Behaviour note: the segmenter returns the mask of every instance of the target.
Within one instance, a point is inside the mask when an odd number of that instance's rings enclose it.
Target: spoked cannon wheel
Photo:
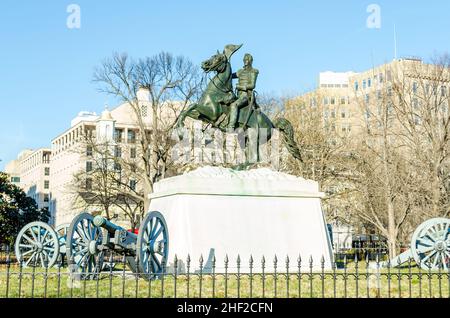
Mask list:
[[[417,264],[420,264],[420,267],[425,270],[434,270],[441,269],[448,270],[450,266],[450,219],[440,218],[436,218],[427,221],[420,225],[413,234],[411,242],[411,249],[412,255]]]
[[[165,220],[162,214],[154,211],[147,214],[143,220],[139,229],[139,232],[137,240],[137,252],[140,273],[144,274],[145,279],[158,277],[162,274],[167,263],[169,243],[168,228]]]
[[[59,255],[59,242],[57,233],[48,224],[41,222],[33,222],[26,225],[19,233],[15,245],[15,253],[17,258],[21,263],[23,267],[30,267],[39,266],[48,268],[53,266],[57,260]]]
[[[87,213],[83,213],[74,218],[67,232],[66,247],[66,255],[69,262],[69,269],[72,274],[81,279],[95,279],[102,268],[103,258],[103,252],[98,249],[98,247],[102,242],[103,237],[101,228],[96,227],[93,222],[94,217]]]

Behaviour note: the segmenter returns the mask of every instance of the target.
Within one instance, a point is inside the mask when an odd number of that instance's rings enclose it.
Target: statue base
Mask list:
[[[178,270],[182,272],[186,270],[186,260],[189,254],[191,260],[190,271],[199,271],[199,257],[203,257],[203,272],[211,272],[215,256],[215,272],[225,272],[225,258],[228,257],[228,272],[238,272],[237,260],[240,256],[239,272],[250,272],[249,257],[253,257],[253,272],[262,272],[262,257],[265,257],[265,272],[273,272],[275,255],[277,259],[277,271],[286,271],[286,260],[288,255],[290,271],[297,272],[299,255],[301,258],[301,271],[309,271],[312,264],[312,270],[331,269],[332,253],[330,239],[321,205],[323,194],[319,192],[318,183],[275,171],[266,168],[243,171],[214,167],[204,167],[180,176],[165,179],[155,184],[154,191],[151,195],[150,211],[160,211],[167,221],[169,236],[169,269],[173,264],[175,254],[180,261],[181,265]]]

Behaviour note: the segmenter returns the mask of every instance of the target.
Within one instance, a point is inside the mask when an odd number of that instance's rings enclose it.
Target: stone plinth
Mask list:
[[[150,195],[151,199],[150,209],[161,212],[166,219],[169,231],[169,263],[173,261],[175,253],[180,260],[185,261],[189,253],[191,260],[191,270],[196,271],[202,254],[206,271],[210,270],[212,254],[216,256],[216,272],[223,272],[225,255],[229,260],[229,272],[237,272],[236,259],[240,254],[241,262],[241,272],[248,272],[250,254],[254,260],[254,272],[261,272],[261,257],[265,255],[266,271],[272,271],[274,256],[278,257],[278,270],[286,271],[285,260],[288,255],[290,259],[290,270],[297,270],[297,259],[301,254],[303,270],[309,270],[309,258],[313,258],[314,269],[319,269],[323,257],[325,269],[330,269],[332,255],[331,246],[320,201],[324,194],[319,192],[318,183],[267,169],[258,169],[247,171],[236,171],[224,168],[204,167],[183,175],[163,180],[155,184],[154,193]]]

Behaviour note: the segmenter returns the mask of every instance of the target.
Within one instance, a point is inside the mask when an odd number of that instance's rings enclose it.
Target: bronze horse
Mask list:
[[[237,99],[233,91],[232,82],[232,69],[229,59],[232,55],[218,52],[209,59],[203,62],[201,66],[206,73],[213,72],[217,73],[209,82],[199,101],[189,106],[186,110],[182,111],[178,119],[176,127],[181,132],[184,125],[184,120],[188,117],[204,122],[224,132],[229,132],[227,128],[229,113],[229,105]],[[298,147],[295,141],[293,128],[290,122],[286,119],[282,118],[278,118],[273,122],[262,112],[260,111],[256,101],[252,105],[248,105],[240,109],[238,119],[238,127],[247,132],[250,128],[254,128],[258,131],[265,129],[266,138],[262,141],[258,138],[259,145],[270,140],[272,136],[272,129],[278,129],[282,132],[284,144],[288,150],[296,159],[301,160],[301,155]],[[247,141],[250,135],[247,134]],[[180,132],[180,138],[182,137]]]

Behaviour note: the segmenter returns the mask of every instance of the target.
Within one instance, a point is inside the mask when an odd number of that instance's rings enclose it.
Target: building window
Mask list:
[[[119,142],[123,142],[123,130],[121,129],[117,129],[117,127],[114,131],[114,141]]]
[[[370,99],[370,98],[369,94],[366,94],[365,97],[365,102],[368,103],[369,103]]]
[[[389,69],[387,72],[387,80],[390,81],[392,80],[392,73]]]
[[[141,108],[141,116],[143,117],[147,117],[148,115],[148,110],[147,105],[142,105]]]
[[[355,91],[358,91],[359,89],[359,83],[356,81],[354,84]]]
[[[14,183],[20,183],[20,177],[11,177],[11,182]]]
[[[324,103],[324,105],[328,105],[329,101],[328,97],[324,97],[324,101],[323,99]]]
[[[128,130],[128,143],[135,143],[136,141],[136,134],[134,130]]]
[[[331,118],[336,118],[336,114],[335,110],[332,110],[331,113]]]
[[[382,98],[382,94],[381,90],[378,90],[377,92],[377,96],[378,100],[381,100]]]
[[[119,163],[115,162],[114,165],[114,170],[118,172],[120,172],[122,169],[121,165]]]
[[[335,105],[336,101],[335,97],[332,97],[331,100],[331,105]]]
[[[44,170],[44,174],[45,176],[49,176],[50,174],[50,168],[49,167],[45,167]]]
[[[114,151],[114,155],[116,158],[120,158],[122,156],[122,152],[120,147],[119,146],[115,146]]]
[[[49,202],[49,194],[44,194],[44,196],[43,201],[47,203]]]
[[[136,191],[136,184],[137,184],[136,180],[130,180],[130,189],[134,191]]]
[[[135,159],[136,157],[136,148],[131,148],[130,151],[130,158]]]
[[[341,118],[346,118],[347,117],[345,108],[344,110],[341,111]]]
[[[341,97],[340,102],[341,106],[342,105],[346,104],[346,98],[345,97]]]
[[[93,169],[93,163],[91,161],[87,161],[86,164],[86,172],[91,172]]]
[[[366,89],[367,85],[367,84],[366,80],[363,80],[363,89]]]
[[[369,78],[367,82],[368,84],[369,89],[372,85],[372,80],[370,79]]]
[[[50,181],[46,180],[44,182],[44,189],[49,189],[49,182]]]
[[[134,173],[136,172],[136,165],[135,164],[131,164],[130,167],[131,172]]]
[[[86,181],[86,190],[90,191],[91,189],[92,191],[92,180],[91,178],[87,178]]]
[[[86,155],[89,157],[93,155],[93,147],[91,146],[87,146],[86,151]]]
[[[379,83],[383,83],[384,80],[383,75],[381,72],[379,75]]]

